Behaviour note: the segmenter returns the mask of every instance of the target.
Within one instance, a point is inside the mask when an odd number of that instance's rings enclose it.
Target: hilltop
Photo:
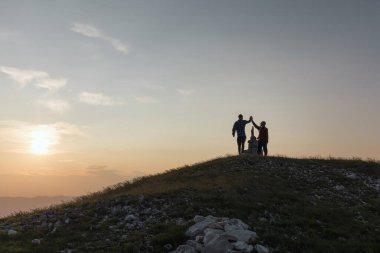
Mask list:
[[[258,242],[275,252],[380,252],[380,163],[373,161],[330,159],[298,159],[279,157],[256,157],[244,155],[217,159],[168,171],[164,173],[140,178],[110,187],[101,192],[81,197],[68,203],[27,213],[23,213],[0,219],[0,252],[168,252],[168,243],[174,248],[186,242],[185,230],[193,223],[193,217],[197,215],[237,218],[248,224],[258,235]]]

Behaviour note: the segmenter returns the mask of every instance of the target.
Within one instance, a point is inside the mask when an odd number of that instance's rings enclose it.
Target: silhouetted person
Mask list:
[[[252,119],[252,122],[255,128],[259,130],[258,141],[258,147],[257,151],[258,155],[262,155],[263,150],[266,157],[268,153],[267,145],[269,140],[268,129],[267,127],[266,129],[266,122],[264,121],[261,122],[259,127]]]
[[[232,130],[232,136],[235,137],[235,131],[237,134],[237,139],[238,151],[240,155],[243,151],[244,153],[244,147],[246,139],[245,129],[245,125],[251,122],[253,122],[252,116],[251,116],[249,121],[243,120],[243,115],[241,114],[240,113],[238,117],[239,119],[234,124]]]

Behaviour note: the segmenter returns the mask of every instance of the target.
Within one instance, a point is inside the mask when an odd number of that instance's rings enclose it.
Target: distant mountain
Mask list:
[[[110,187],[101,192],[78,198],[71,202],[54,207],[0,219],[0,252],[158,252],[169,252],[181,244],[188,244],[180,248],[189,250],[180,252],[200,252],[203,246],[199,243],[211,240],[207,235],[189,239],[188,227],[198,221],[202,229],[211,224],[201,216],[227,217],[235,222],[237,218],[247,224],[257,235],[255,250],[259,252],[346,252],[380,252],[380,164],[376,162],[356,160],[324,159],[297,159],[278,157],[256,157],[247,155],[216,159],[210,161],[165,172],[161,174],[141,178]],[[232,228],[226,225],[214,222],[211,229],[204,232],[217,234]],[[225,248],[218,251],[203,250],[203,252],[254,252],[251,247],[248,251],[229,250]],[[244,247],[244,242],[234,242],[235,248]],[[226,246],[235,237],[226,237]],[[193,225],[190,232],[194,235],[198,233]]]
[[[48,207],[51,205],[69,201],[73,199],[73,197],[67,196],[39,196],[37,197],[0,197],[0,217],[4,217],[13,213],[31,211],[32,209]]]

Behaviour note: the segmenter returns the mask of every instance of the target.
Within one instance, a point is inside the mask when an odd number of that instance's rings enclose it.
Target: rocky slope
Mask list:
[[[72,202],[66,204],[0,219],[0,252],[170,252],[196,238],[189,238],[186,232],[196,222],[193,218],[197,215],[239,219],[258,235],[251,246],[260,245],[249,252],[257,252],[264,249],[270,252],[380,252],[380,164],[376,162],[367,162],[356,160],[293,159],[278,157],[267,158],[248,156],[222,158],[182,168],[120,184],[97,193],[79,198]],[[245,252],[233,248],[231,252]]]

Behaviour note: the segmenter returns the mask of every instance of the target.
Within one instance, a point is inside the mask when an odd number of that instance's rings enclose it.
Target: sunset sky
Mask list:
[[[84,194],[124,180],[222,156],[237,153],[236,143],[231,134],[231,128],[240,112],[247,118],[252,114],[256,123],[265,120],[269,129],[269,153],[294,157],[319,156],[354,157],[380,159],[380,97],[380,1],[372,0],[235,0],[89,1],[61,1],[43,0],[25,1],[1,0],[0,8],[0,196],[71,195]],[[245,128],[248,135],[251,126]]]

